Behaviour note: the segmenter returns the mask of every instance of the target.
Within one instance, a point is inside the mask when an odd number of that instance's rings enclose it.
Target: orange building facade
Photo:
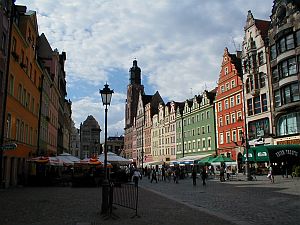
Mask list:
[[[4,144],[13,143],[17,145],[16,149],[4,151],[3,178],[4,186],[16,185],[23,182],[22,179],[26,170],[26,160],[36,154],[37,148],[38,128],[40,96],[40,87],[42,79],[42,70],[37,62],[36,53],[36,47],[38,35],[38,28],[37,24],[36,13],[32,11],[26,12],[26,7],[17,7],[17,14],[12,27],[11,48],[9,71],[7,101],[5,135]]]
[[[242,155],[243,149],[242,143],[244,132],[243,87],[241,76],[241,66],[240,51],[236,54],[230,54],[227,48],[225,48],[221,68],[221,70],[218,83],[217,92],[215,103],[216,119],[217,143],[218,154],[223,154],[236,160]]]

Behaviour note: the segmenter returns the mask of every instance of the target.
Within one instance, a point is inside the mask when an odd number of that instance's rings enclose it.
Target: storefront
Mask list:
[[[295,165],[300,165],[300,145],[298,144],[284,144],[282,145],[266,145],[254,147],[249,149],[249,152],[253,153],[255,155],[254,159],[257,164],[258,167],[261,167],[269,165],[271,163],[274,168],[274,172],[278,174],[282,173],[281,172],[281,167],[287,168],[287,169],[290,173]]]

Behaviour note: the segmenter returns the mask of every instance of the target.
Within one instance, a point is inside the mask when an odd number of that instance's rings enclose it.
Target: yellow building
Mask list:
[[[37,23],[36,12],[32,11],[27,12],[25,6],[16,6],[16,14],[12,28],[10,61],[7,99],[6,114],[5,138],[4,143],[14,143],[17,145],[16,149],[4,151],[4,162],[3,166],[4,171],[3,178],[5,187],[21,184],[26,176],[26,160],[36,155],[37,148],[38,134],[40,99],[40,87],[42,79],[42,70],[37,61],[36,53],[36,49],[38,34],[38,27]]]

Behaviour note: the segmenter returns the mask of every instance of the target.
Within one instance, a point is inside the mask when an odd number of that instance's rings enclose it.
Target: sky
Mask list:
[[[111,104],[108,108],[108,136],[119,136],[124,134],[124,117],[125,103],[129,81],[129,70],[134,59],[138,60],[138,65],[142,71],[142,81],[147,95],[153,95],[157,90],[165,102],[172,101],[182,101],[202,93],[205,89],[210,90],[216,87],[220,71],[221,61],[226,46],[231,54],[241,49],[247,13],[250,9],[255,19],[269,20],[274,0],[138,0],[64,0],[17,0],[15,4],[27,6],[27,10],[33,10],[37,12],[39,34],[45,34],[53,50],[57,48],[59,52],[65,51],[67,55],[65,66],[67,85],[67,97],[72,103],[72,117],[77,128],[84,122],[89,115],[93,115],[102,129],[101,136],[104,136],[104,109],[99,92],[107,82],[114,91]]]

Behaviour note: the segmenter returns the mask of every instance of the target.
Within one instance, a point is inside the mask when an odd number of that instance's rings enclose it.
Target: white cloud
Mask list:
[[[201,93],[205,87],[212,88],[216,85],[219,73],[224,48],[228,47],[230,52],[234,53],[235,49],[233,39],[237,48],[243,37],[243,31],[248,10],[251,9],[255,18],[268,19],[273,5],[272,0],[253,0],[249,1],[241,0],[226,1],[222,0],[191,0],[187,1],[175,0],[162,0],[153,2],[152,0],[113,0],[109,1],[75,0],[69,1],[47,0],[19,0],[15,3],[27,5],[29,9],[37,11],[38,15],[39,32],[46,35],[52,47],[67,53],[66,69],[68,84],[68,96],[76,96],[72,104],[73,117],[77,124],[81,122],[90,114],[99,115],[99,97],[85,97],[93,95],[80,96],[72,92],[80,80],[84,80],[89,85],[80,87],[83,93],[92,93],[98,90],[107,81],[112,88],[119,84],[115,75],[111,76],[112,70],[116,69],[121,72],[120,76],[128,77],[128,70],[132,64],[132,60],[136,57],[142,70],[143,83],[146,87],[146,94],[154,94],[147,91],[147,86],[159,91],[161,96],[165,99],[182,101],[194,94]],[[126,93],[119,93],[120,97],[115,97],[118,102],[110,107],[113,130],[119,130],[119,134],[123,133],[124,108]],[[91,84],[96,88],[91,90]],[[128,83],[121,84],[126,87]]]

